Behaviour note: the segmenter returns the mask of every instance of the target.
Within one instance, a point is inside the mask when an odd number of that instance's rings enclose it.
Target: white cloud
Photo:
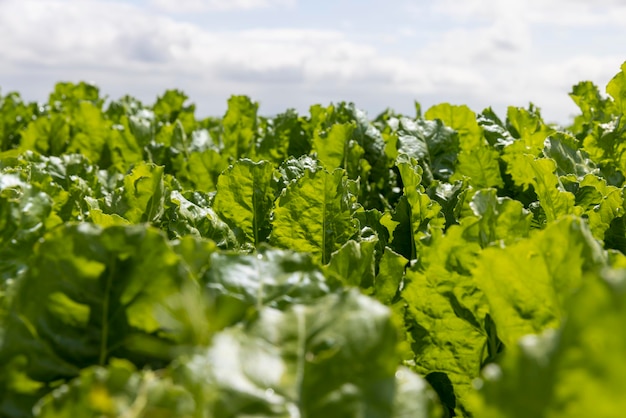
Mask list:
[[[508,104],[525,106],[530,100],[542,107],[547,118],[564,121],[575,110],[567,95],[571,85],[582,79],[591,79],[603,88],[625,58],[614,54],[597,55],[593,51],[567,56],[543,52],[541,41],[533,36],[533,22],[522,9],[514,9],[522,3],[511,0],[510,9],[502,6],[479,25],[466,25],[442,31],[425,42],[417,28],[402,26],[391,32],[396,42],[402,42],[399,30],[409,38],[402,48],[388,50],[385,43],[371,43],[372,38],[381,38],[375,31],[361,38],[339,30],[287,28],[218,31],[178,20],[166,14],[127,3],[96,0],[0,0],[0,84],[10,80],[23,83],[25,89],[41,87],[42,80],[52,83],[59,80],[93,80],[112,94],[158,94],[167,88],[181,88],[211,112],[222,108],[229,94],[248,94],[274,111],[333,100],[354,100],[358,106],[372,106],[379,110],[400,106],[392,101],[402,99],[408,109],[415,98],[426,106],[442,101],[468,104],[477,111],[491,104],[501,112]],[[474,8],[489,3],[485,0],[467,0],[467,14],[478,13]]]
[[[327,30],[271,29],[231,32],[211,32],[191,24],[178,22],[159,15],[146,15],[134,6],[93,1],[27,1],[8,1],[0,17],[0,36],[11,41],[0,45],[0,55],[8,62],[18,62],[24,65],[63,68],[94,66],[122,71],[176,72],[229,79],[232,71],[240,82],[268,81],[263,74],[299,74],[298,80],[314,82],[325,79],[349,81],[379,77],[389,65],[379,65],[377,51],[372,47],[350,41],[342,32]],[[26,21],[14,18],[26,15]]]
[[[151,0],[150,4],[162,11],[174,13],[217,11],[248,10],[275,7],[286,7],[295,6],[296,0]]]
[[[558,26],[566,26],[610,24],[621,25],[626,18],[626,0],[509,0],[505,1],[497,0],[443,0],[435,4],[434,9],[438,12],[455,18],[462,21],[487,21],[491,22],[498,21],[543,23]]]
[[[326,97],[335,92],[333,99],[341,99],[342,92],[357,88],[361,93],[370,92],[381,86],[392,86],[403,61],[392,57],[384,58],[372,45],[351,41],[344,33],[333,30],[281,29],[261,29],[241,31],[211,31],[193,24],[176,21],[164,15],[150,14],[133,5],[89,0],[8,0],[0,5],[0,38],[7,41],[0,43],[0,60],[5,63],[0,70],[0,79],[21,80],[29,74],[40,82],[43,77],[74,80],[87,79],[102,85],[113,86],[117,83],[127,86],[122,92],[145,91],[161,92],[166,88],[180,87],[192,96],[219,96],[220,108],[229,94],[244,93],[262,101],[275,91],[283,91],[282,110],[293,105],[296,90],[311,105],[317,93],[324,91]],[[264,96],[257,98],[255,92]]]

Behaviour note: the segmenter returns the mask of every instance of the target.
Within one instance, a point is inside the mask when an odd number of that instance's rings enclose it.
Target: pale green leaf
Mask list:
[[[571,217],[564,217],[528,238],[503,248],[491,247],[484,250],[477,266],[472,273],[488,300],[490,313],[496,324],[499,336],[506,346],[513,346],[518,339],[527,334],[544,332],[545,329],[558,327],[563,319],[563,302],[581,287],[585,272],[594,270],[604,257],[600,246],[592,237],[586,225],[581,221]]]
[[[331,126],[328,132],[323,135],[320,130],[316,130],[312,145],[312,151],[316,153],[318,159],[327,170],[331,171],[337,168],[342,168],[347,169],[348,161],[348,144],[356,127],[354,123],[346,123],[344,124],[335,124]]]
[[[286,188],[275,204],[272,223],[273,228],[270,241],[273,245],[294,250],[311,253],[325,265],[330,259],[331,253],[340,248],[358,229],[357,222],[353,215],[358,207],[356,200],[356,183],[346,178],[343,170],[337,169],[331,173],[321,170],[315,172],[305,171],[304,175]]]
[[[270,232],[270,214],[275,196],[275,191],[272,184],[273,178],[273,166],[267,162],[256,163],[248,159],[241,159],[219,176],[217,186],[217,191],[213,204],[213,208],[231,227],[236,233],[240,231],[242,242],[258,245],[266,240]]]
[[[523,336],[507,353],[500,367],[492,364],[485,369],[483,380],[478,383],[482,393],[473,399],[478,416],[488,418],[505,417],[544,417],[549,418],[582,417],[615,418],[626,408],[626,387],[623,382],[626,366],[621,356],[626,350],[626,335],[623,325],[626,320],[626,302],[624,288],[624,270],[612,272],[621,278],[616,282],[608,284],[593,273],[585,277],[583,286],[566,304],[565,314],[567,319],[559,330],[547,329],[542,334]]]

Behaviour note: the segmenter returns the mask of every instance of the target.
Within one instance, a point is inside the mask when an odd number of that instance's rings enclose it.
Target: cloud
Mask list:
[[[144,14],[136,6],[92,1],[46,1],[24,0],[8,2],[0,17],[0,36],[11,41],[0,45],[0,55],[8,62],[51,68],[75,68],[91,66],[126,72],[166,72],[170,71],[216,79],[224,78],[241,82],[262,82],[288,75],[286,81],[314,82],[322,80],[349,81],[381,79],[390,66],[378,64],[377,50],[367,45],[353,42],[340,32],[329,30],[276,29],[212,32],[192,24],[175,21],[164,16]],[[13,17],[28,15],[25,22]]]
[[[509,0],[505,2],[497,0],[444,0],[436,3],[434,10],[438,13],[449,16],[464,22],[475,21],[490,22],[499,21],[541,23],[557,26],[569,27],[582,25],[587,26],[605,24],[621,25],[626,18],[626,1],[622,0]]]
[[[454,25],[444,30],[439,28],[424,38],[418,27],[398,25],[395,31],[368,32],[365,36],[334,29],[272,28],[232,31],[216,31],[137,4],[96,0],[0,0],[0,81],[16,83],[23,91],[40,91],[44,79],[50,86],[38,94],[46,94],[55,81],[84,79],[96,82],[111,94],[133,94],[145,99],[160,93],[166,88],[182,88],[198,103],[200,110],[213,113],[222,108],[229,94],[247,94],[260,101],[271,112],[333,100],[348,100],[380,110],[390,106],[400,111],[411,109],[413,99],[420,100],[425,107],[441,101],[468,104],[477,111],[491,104],[502,113],[507,105],[525,106],[530,100],[539,105],[549,119],[564,121],[575,109],[567,95],[571,85],[582,79],[590,79],[603,87],[624,60],[615,53],[577,52],[571,56],[557,50],[545,52],[543,37],[537,39],[535,21],[520,8],[521,1],[511,0],[511,9],[504,7],[482,15],[487,17],[469,25]],[[490,3],[486,0],[468,0],[463,13],[470,15]],[[383,36],[390,33],[397,39],[393,42],[407,42],[399,49],[388,48]],[[422,9],[428,19],[435,12]],[[398,36],[399,27],[407,36]],[[543,0],[555,4],[557,0]]]
[[[211,11],[222,11],[249,10],[276,7],[290,7],[295,5],[296,0],[151,0],[150,4],[159,10],[172,13],[204,12]]]
[[[258,29],[239,31],[212,31],[194,24],[178,21],[160,13],[150,12],[131,4],[90,0],[4,0],[0,5],[0,37],[7,42],[0,43],[0,60],[5,63],[0,70],[0,80],[12,80],[28,85],[28,78],[36,78],[38,87],[45,78],[51,84],[62,79],[75,81],[86,79],[103,86],[127,86],[113,89],[122,93],[144,92],[161,92],[166,88],[183,88],[192,96],[213,97],[210,105],[203,107],[212,110],[223,105],[231,93],[259,94],[261,99],[269,97],[277,91],[282,91],[282,109],[292,106],[293,94],[300,94],[311,104],[317,93],[324,92],[324,97],[340,98],[344,92],[358,90],[363,93],[390,86],[398,79],[398,69],[406,65],[402,59],[384,56],[375,48],[365,43],[352,41],[341,31],[306,29]],[[272,102],[278,102],[272,95]]]

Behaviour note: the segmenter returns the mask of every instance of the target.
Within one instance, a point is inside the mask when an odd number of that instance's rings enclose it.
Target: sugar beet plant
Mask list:
[[[372,120],[350,103],[311,107],[308,116],[290,110],[271,118],[259,116],[258,105],[242,95],[230,98],[224,118],[197,119],[184,93],[171,89],[149,106],[129,96],[108,102],[92,84],[58,83],[46,104],[24,103],[17,92],[0,95],[0,417],[288,417],[292,418],[547,417],[616,417],[626,411],[626,220],[624,197],[626,158],[626,63],[602,93],[590,82],[577,83],[570,95],[581,110],[569,128],[545,124],[537,107],[510,108],[502,120],[490,108],[477,115],[467,107],[442,104],[408,117],[387,111]]]

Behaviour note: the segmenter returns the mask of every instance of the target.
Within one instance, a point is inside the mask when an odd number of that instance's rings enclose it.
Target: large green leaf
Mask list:
[[[386,212],[380,222],[389,230],[391,246],[394,250],[409,259],[415,259],[419,251],[418,247],[433,236],[441,232],[445,223],[445,218],[438,203],[430,199],[421,185],[423,172],[417,161],[401,153],[397,159],[396,165],[400,173],[403,186],[403,195],[396,206],[393,213]]]
[[[478,123],[476,115],[466,106],[453,106],[446,103],[431,107],[424,116],[428,119],[439,119],[446,125],[458,132],[460,151],[458,155],[454,173],[449,180],[453,181],[467,177],[470,184],[476,188],[497,187],[502,187],[503,185],[498,162],[499,154],[496,150],[489,148],[483,135],[482,128]]]
[[[215,191],[219,176],[228,166],[227,160],[215,149],[209,148],[203,151],[193,152],[189,155],[189,159],[184,161],[184,169],[179,170],[179,176],[188,179],[195,190],[207,192],[211,192]]]
[[[231,157],[235,160],[244,157],[251,157],[250,153],[254,146],[256,136],[258,103],[252,102],[247,96],[232,96],[228,101],[228,109],[222,121],[223,127],[223,132],[222,141],[223,147],[222,151],[224,155]]]
[[[454,106],[447,103],[443,103],[432,107],[424,114],[425,118],[430,120],[439,119],[447,126],[458,132],[460,147],[464,150],[469,150],[480,147],[485,143],[482,133],[482,129],[477,122],[475,113],[471,111],[466,105],[458,106]]]
[[[100,161],[103,156],[103,151],[111,135],[111,122],[106,119],[104,114],[99,106],[87,101],[81,101],[72,115],[72,128],[70,144],[68,146],[67,151],[85,155],[88,159],[94,162]],[[107,161],[102,161],[107,165]]]
[[[477,244],[466,242],[461,238],[462,229],[458,227],[450,227],[446,235],[424,250],[422,268],[414,267],[406,271],[406,284],[402,290],[402,297],[406,304],[405,325],[414,355],[415,370],[421,374],[447,383],[452,386],[445,390],[432,383],[439,392],[443,403],[451,410],[463,415],[467,414],[466,398],[472,389],[472,380],[478,376],[484,361],[491,355],[496,354],[489,352],[489,340],[496,337],[487,334],[487,302],[475,279],[468,275],[476,261],[480,248]]]
[[[624,180],[624,174],[626,171],[626,143],[624,139],[626,136],[626,123],[621,123],[622,117],[614,116],[610,122],[598,124],[594,124],[594,129],[585,136],[583,142],[583,150],[588,153],[593,161],[600,166],[609,183],[615,185],[621,185]],[[615,170],[620,170],[621,172],[618,176],[611,172]]]
[[[600,245],[593,238],[586,224],[576,218],[564,217],[526,239],[513,244],[505,248],[491,247],[484,250],[473,275],[487,298],[491,315],[496,323],[499,336],[506,346],[512,346],[524,335],[543,331],[560,325],[564,315],[563,306],[564,301],[581,287],[584,274],[589,271],[594,271],[604,258]]]
[[[575,199],[573,194],[569,191],[565,191],[556,173],[556,161],[546,158],[536,158],[529,154],[509,154],[504,156],[507,166],[507,171],[512,177],[516,184],[525,188],[532,186],[538,198],[539,203],[544,211],[548,222],[552,222],[560,217],[571,214],[581,215],[581,208],[575,206]]]
[[[275,190],[273,186],[273,166],[267,162],[256,163],[248,159],[241,159],[219,176],[217,186],[217,191],[213,204],[214,209],[231,227],[236,233],[240,233],[242,243],[249,243],[256,246],[267,240],[271,229],[270,220],[270,215],[275,197]]]
[[[611,418],[619,416],[626,407],[626,388],[623,379],[626,369],[622,356],[626,349],[626,333],[623,326],[626,316],[626,301],[624,289],[624,270],[604,271],[609,283],[594,274],[586,275],[582,288],[566,303],[565,314],[567,319],[560,329],[547,329],[540,335],[525,335],[507,352],[501,366],[491,365],[484,370],[484,378],[478,386],[482,388],[480,396],[474,399],[478,416],[489,418],[494,417],[586,417]]]
[[[326,170],[310,171],[305,171],[304,175],[285,189],[275,205],[272,224],[273,228],[270,241],[273,245],[298,251],[311,253],[325,265],[330,259],[331,253],[341,247],[358,229],[356,220],[353,216],[358,207],[356,200],[356,183],[346,178],[344,170],[337,169],[330,173]]]
[[[232,248],[237,246],[237,239],[234,233],[226,223],[222,221],[212,208],[208,204],[208,197],[199,192],[182,194],[180,191],[175,190],[170,193],[168,203],[163,222],[167,231],[175,237],[195,236],[212,239],[221,248]]]
[[[573,86],[572,91],[569,95],[582,112],[581,119],[577,119],[575,126],[577,128],[582,128],[581,124],[584,122],[590,122],[598,118],[603,120],[603,115],[606,105],[607,99],[603,98],[597,86],[590,81],[583,81]]]
[[[53,202],[52,198],[37,187],[29,184],[21,179],[18,173],[0,173],[0,289],[4,289],[18,276],[18,272],[24,270],[32,253],[32,249],[36,242],[47,231],[52,211]]]
[[[296,417],[424,417],[435,416],[433,401],[426,384],[406,369],[397,370],[396,335],[388,309],[355,291],[327,295],[316,304],[309,306],[296,305],[283,312],[266,307],[252,325],[233,328],[216,334],[213,345],[206,353],[196,355],[178,366],[179,382],[190,389],[195,396],[198,416],[236,417],[241,416]]]
[[[163,180],[164,167],[142,162],[134,167],[123,179],[122,184],[113,192],[111,196],[90,200],[89,204],[91,208],[90,215],[93,222],[104,225],[124,223],[124,219],[128,223],[155,222],[159,221],[164,212],[165,196],[165,188]]]
[[[37,391],[51,388],[52,382],[77,376],[81,368],[91,365],[104,365],[113,357],[127,358],[139,366],[164,364],[171,359],[172,340],[176,331],[162,327],[157,315],[158,308],[189,283],[189,274],[160,231],[142,226],[99,228],[91,224],[70,225],[50,231],[36,249],[27,271],[16,288],[5,323],[5,334],[11,338],[3,338],[0,347],[0,362],[7,366],[2,369],[0,408],[10,407],[12,398],[26,397],[33,403],[37,397]]]
[[[329,264],[325,267],[326,275],[333,278],[338,282],[345,286],[359,286],[365,289],[373,288],[376,263],[375,262],[378,241],[377,236],[373,235],[362,239],[358,242],[354,240],[350,240],[346,243],[338,250],[332,254]]]
[[[543,148],[545,139],[555,131],[545,124],[537,108],[532,105],[528,109],[509,107],[507,111],[507,126],[516,140],[505,148],[505,151],[510,154],[526,153],[534,156],[538,156]]]
[[[315,131],[315,135],[312,144],[312,151],[316,153],[318,159],[327,170],[331,171],[337,168],[348,168],[348,160],[349,153],[348,146],[356,126],[352,123],[336,124],[331,126],[328,132],[323,134],[318,130]]]
[[[195,127],[195,116],[194,118],[195,105],[191,104],[187,104],[188,97],[181,90],[167,90],[163,95],[158,97],[156,102],[153,107],[153,110],[157,120],[167,123],[173,123],[178,120],[185,129],[186,132],[191,132]]]
[[[297,158],[310,152],[311,148],[311,139],[305,133],[302,126],[302,122],[295,111],[290,109],[283,113],[277,115],[273,118],[263,119],[263,136],[257,144],[256,153],[256,157],[279,164],[285,160],[290,156]]]
[[[576,139],[565,133],[559,132],[551,135],[546,139],[543,153],[547,157],[553,159],[556,163],[558,175],[563,176],[564,175],[573,174],[579,178],[581,178],[588,174],[598,175],[599,171],[595,165],[590,159],[586,152],[580,150]]]
[[[21,132],[24,127],[28,125],[30,121],[44,109],[36,103],[25,103],[18,92],[10,92],[3,96],[0,90],[0,152],[6,151],[17,147],[21,138]]]
[[[374,281],[374,296],[383,303],[389,305],[397,295],[403,282],[404,276],[404,271],[407,265],[408,260],[388,247],[386,247],[379,264],[379,270]]]
[[[450,181],[460,180],[466,177],[468,183],[477,188],[503,187],[504,185],[500,172],[499,161],[499,152],[484,145],[476,148],[464,149],[459,153],[455,174],[451,176]]]
[[[483,135],[489,144],[497,149],[501,149],[513,143],[515,139],[500,118],[495,113],[491,107],[490,107],[482,111],[482,113],[477,116],[477,121],[479,125],[483,130]]]
[[[405,154],[427,164],[422,164],[424,169],[431,173],[434,178],[447,181],[454,171],[459,150],[459,141],[458,134],[451,128],[445,125],[440,119],[434,120],[411,120],[407,118],[401,118],[399,126],[397,150],[400,154]],[[392,158],[396,159],[397,155]]]
[[[69,383],[58,388],[44,398],[34,407],[34,416],[40,418],[80,417],[89,418],[139,418],[170,417],[193,418],[194,405],[193,396],[182,387],[173,383],[170,377],[150,370],[139,371],[129,362],[114,358],[108,367],[94,366],[81,371],[80,376]]]
[[[26,127],[21,134],[21,138],[20,149],[24,151],[35,151],[43,154],[54,155],[58,155],[66,151],[70,140],[70,127],[65,117],[61,115],[52,115],[47,117],[40,117],[30,122]]]
[[[590,229],[596,239],[603,240],[613,221],[624,215],[624,207],[623,190],[617,187],[608,185],[603,178],[588,173],[580,182],[576,194],[576,205],[584,209],[584,216],[587,218]]]
[[[211,266],[203,276],[201,280],[215,298],[234,299],[242,301],[246,306],[255,308],[259,310],[265,306],[269,306],[282,309],[295,303],[309,304],[329,293],[330,289],[321,270],[309,255],[274,249],[262,248],[255,254],[230,254],[216,253],[211,256]]]
[[[626,62],[624,62],[621,67],[621,71],[615,75],[607,85],[606,90],[609,95],[613,98],[614,104],[620,114],[626,114]]]
[[[511,242],[528,236],[530,230],[532,217],[531,213],[523,207],[521,203],[513,199],[498,197],[495,189],[483,189],[474,193],[465,210],[471,213],[463,213],[459,222],[464,227],[463,237],[469,241],[477,242],[483,247],[501,242]]]
[[[60,82],[55,85],[54,90],[49,96],[48,105],[54,110],[58,112],[63,112],[71,115],[81,103],[86,102],[91,103],[100,109],[105,100],[100,97],[100,92],[98,87],[91,83],[83,82],[76,83],[68,82]]]
[[[124,115],[121,119],[121,123],[114,126],[108,138],[108,151],[110,155],[111,164],[117,171],[126,171],[130,169],[133,164],[136,164],[143,160],[143,145],[140,139],[134,134],[131,126],[131,122],[128,117]]]

